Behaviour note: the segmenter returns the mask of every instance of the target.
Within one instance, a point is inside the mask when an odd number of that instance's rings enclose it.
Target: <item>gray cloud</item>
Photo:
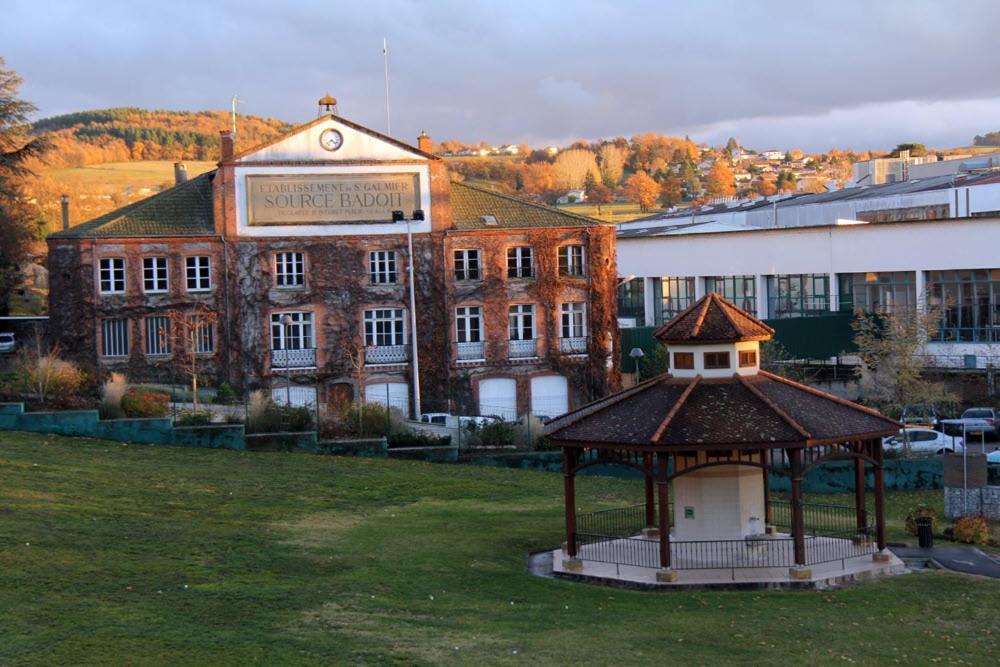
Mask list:
[[[223,108],[234,91],[246,100],[244,112],[302,122],[313,115],[317,96],[328,90],[339,98],[344,115],[383,130],[382,36],[390,40],[393,134],[411,138],[424,127],[435,137],[547,143],[649,131],[688,132],[698,139],[720,141],[732,133],[750,145],[822,149],[830,146],[883,147],[908,139],[940,146],[967,144],[973,134],[1000,128],[1000,53],[992,47],[1000,4],[987,1],[954,3],[910,1],[804,3],[769,0],[754,2],[493,2],[370,0],[364,2],[228,0],[162,3],[110,0],[99,3],[13,0],[0,27],[0,54],[27,79],[23,91],[46,115],[114,105],[185,109]]]

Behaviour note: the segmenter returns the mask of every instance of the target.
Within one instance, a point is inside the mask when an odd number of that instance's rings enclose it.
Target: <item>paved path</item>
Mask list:
[[[934,547],[927,549],[908,547],[891,547],[892,551],[900,558],[905,560],[918,559],[932,560],[944,568],[960,572],[996,578],[1000,578],[1000,560],[976,548],[968,547]]]

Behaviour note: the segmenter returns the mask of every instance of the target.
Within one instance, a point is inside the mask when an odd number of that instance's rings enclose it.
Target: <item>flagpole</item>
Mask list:
[[[387,40],[384,36],[383,41],[384,75],[385,93],[386,121],[386,134],[391,136],[390,108],[389,101],[389,84]]]

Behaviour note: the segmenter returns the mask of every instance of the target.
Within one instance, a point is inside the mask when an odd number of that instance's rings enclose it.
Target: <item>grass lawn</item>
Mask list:
[[[122,189],[127,186],[140,187],[156,187],[164,183],[174,183],[174,161],[166,160],[149,160],[96,164],[82,167],[50,170],[50,175],[57,181],[76,181],[83,185],[114,186]],[[184,160],[190,179],[215,168],[217,164],[208,161]]]
[[[537,578],[524,573],[527,552],[557,545],[561,539],[561,477],[555,474],[464,466],[274,453],[249,453],[146,446],[4,432],[0,434],[0,664],[291,664],[404,663],[692,664],[945,663],[996,664],[1000,661],[1000,582],[938,572],[923,572],[834,591],[638,593]],[[586,477],[579,485],[587,506],[623,504],[642,492],[639,483]],[[895,516],[915,498],[890,498],[889,509]]]
[[[636,203],[617,202],[612,204],[602,205],[598,215],[598,206],[586,203],[579,203],[559,205],[558,208],[574,213],[591,217],[609,222],[622,222],[657,214],[661,209],[655,209],[643,212]]]

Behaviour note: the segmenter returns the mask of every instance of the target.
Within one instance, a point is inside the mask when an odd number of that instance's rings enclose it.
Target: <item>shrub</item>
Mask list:
[[[175,420],[175,424],[179,426],[197,426],[208,425],[212,423],[212,413],[206,410],[188,410],[180,413]]]
[[[169,414],[169,395],[164,393],[145,390],[138,390],[134,388],[127,391],[121,401],[121,407],[127,417],[138,418],[164,417]]]
[[[340,412],[335,418],[337,430],[344,434],[359,436],[386,435],[388,423],[388,433],[390,434],[406,430],[402,415],[396,410],[377,403],[352,403],[344,406]]]
[[[81,388],[85,381],[85,375],[74,363],[60,359],[55,352],[49,355],[38,357],[23,357],[20,364],[20,373],[29,390],[36,394],[41,401],[45,402],[50,400],[56,403],[68,403],[77,397]]]
[[[229,383],[224,382],[218,387],[214,401],[216,404],[222,404],[226,405],[235,403],[237,396],[235,391]]]
[[[125,415],[121,405],[123,397],[124,397],[128,389],[128,384],[126,376],[123,373],[113,372],[103,384],[101,390],[101,402],[99,408],[101,418],[108,419],[115,419],[120,418]]]
[[[990,539],[990,527],[986,518],[981,515],[967,515],[956,519],[952,528],[953,539],[960,542],[972,544],[984,545],[988,543]]]
[[[387,445],[392,448],[399,447],[443,447],[451,445],[452,436],[440,436],[433,433],[411,429],[406,429],[393,433],[387,437]]]
[[[312,430],[314,426],[313,414],[311,409],[307,407],[295,407],[276,405],[265,392],[258,390],[251,393],[250,400],[248,405],[246,426],[247,432],[254,433],[298,432]]]
[[[919,517],[931,517],[932,532],[937,532],[939,521],[939,516],[935,510],[925,505],[919,505],[908,513],[905,519],[905,527],[908,533],[914,536],[918,535],[915,519]]]

